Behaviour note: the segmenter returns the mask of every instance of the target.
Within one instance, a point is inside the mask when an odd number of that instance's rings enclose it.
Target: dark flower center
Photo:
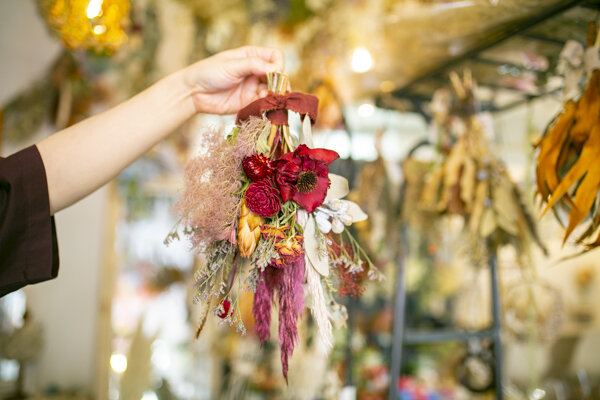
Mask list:
[[[317,184],[317,175],[312,171],[302,171],[298,176],[296,186],[298,190],[302,193],[308,193],[312,191],[316,188]]]

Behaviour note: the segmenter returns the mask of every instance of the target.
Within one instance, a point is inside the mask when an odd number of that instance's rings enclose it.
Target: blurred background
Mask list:
[[[600,256],[594,250],[571,258],[583,249],[571,239],[562,247],[564,214],[540,216],[541,208],[535,197],[536,145],[571,93],[584,86],[582,53],[588,39],[589,23],[599,22],[599,1],[523,0],[0,0],[0,150],[5,157],[63,128],[119,103],[170,73],[218,51],[247,44],[282,48],[293,90],[313,93],[320,98],[319,119],[314,129],[315,146],[335,149],[342,157],[330,167],[351,181],[352,196],[371,217],[356,230],[374,261],[387,277],[383,283],[368,283],[363,296],[339,298],[350,314],[346,324],[335,328],[335,348],[326,359],[313,346],[314,325],[307,316],[301,326],[301,339],[291,361],[288,385],[280,375],[278,344],[267,343],[261,348],[251,329],[244,337],[210,317],[200,338],[196,340],[198,306],[193,303],[193,271],[198,261],[185,241],[162,243],[178,219],[172,207],[180,195],[184,164],[196,152],[203,126],[228,127],[234,123],[233,116],[196,116],[98,192],[56,215],[61,261],[59,278],[31,286],[0,299],[0,398],[145,400],[192,399],[600,399]],[[515,186],[517,207],[495,208],[509,219],[525,218],[539,233],[539,241],[499,222],[474,242],[466,227],[467,212],[450,206],[442,212],[424,207],[421,193],[465,129],[465,117],[479,120],[489,171]],[[240,305],[250,320],[251,297]],[[290,119],[291,130],[299,130],[299,120]]]

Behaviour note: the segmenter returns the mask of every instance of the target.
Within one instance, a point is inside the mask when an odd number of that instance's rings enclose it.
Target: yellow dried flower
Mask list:
[[[253,253],[260,238],[261,232],[261,226],[264,222],[264,218],[251,211],[246,205],[245,200],[242,200],[241,209],[241,214],[238,229],[238,245],[241,257],[249,258]]]

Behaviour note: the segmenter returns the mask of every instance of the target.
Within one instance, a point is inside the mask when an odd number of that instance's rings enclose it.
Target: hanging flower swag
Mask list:
[[[362,292],[361,281],[383,278],[346,227],[368,217],[355,203],[341,199],[349,193],[346,178],[328,172],[328,165],[339,157],[335,151],[311,148],[311,124],[316,120],[318,100],[315,96],[294,92],[286,94],[287,76],[279,73],[268,74],[270,94],[239,110],[236,127],[225,137],[221,132],[211,131],[206,133],[200,155],[190,161],[185,170],[185,185],[183,197],[176,206],[181,216],[181,224],[194,249],[205,256],[205,262],[195,274],[197,289],[195,301],[206,304],[198,334],[204,324],[208,310],[241,333],[246,332],[239,310],[238,293],[241,289],[254,291],[253,310],[256,332],[262,343],[270,337],[271,305],[279,304],[279,338],[283,374],[287,380],[288,361],[298,340],[297,324],[302,315],[305,304],[310,308],[321,341],[328,352],[333,345],[332,322],[345,321],[346,310],[335,301],[333,294],[359,296]],[[302,133],[296,137],[290,133],[287,118],[288,109],[303,116]],[[179,238],[177,226],[166,239],[166,243]]]

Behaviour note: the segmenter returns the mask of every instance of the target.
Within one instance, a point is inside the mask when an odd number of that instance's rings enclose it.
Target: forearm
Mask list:
[[[51,212],[54,213],[70,205],[89,194],[113,178],[128,165],[165,137],[196,112],[188,89],[178,73],[165,78],[129,100],[105,112],[74,125],[46,138],[37,145],[46,169]]]

